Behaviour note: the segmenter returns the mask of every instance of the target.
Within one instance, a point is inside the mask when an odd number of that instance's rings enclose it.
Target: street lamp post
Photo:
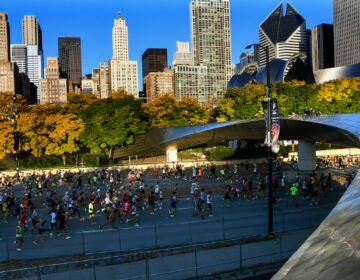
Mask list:
[[[246,50],[254,46],[258,46],[265,50],[266,56],[266,91],[267,111],[267,115],[265,120],[266,124],[266,134],[265,139],[267,146],[268,173],[268,229],[268,233],[273,233],[273,202],[272,169],[272,164],[271,129],[271,97],[270,78],[269,55],[269,46],[264,46],[260,44],[251,44],[246,46]]]
[[[17,98],[16,97],[16,93],[14,92],[13,98],[12,115],[12,119],[14,138],[14,149],[15,153],[16,169],[17,182],[20,182],[19,165],[19,158],[18,156],[19,152],[19,148],[20,134],[17,130],[17,123],[18,113],[16,105]]]

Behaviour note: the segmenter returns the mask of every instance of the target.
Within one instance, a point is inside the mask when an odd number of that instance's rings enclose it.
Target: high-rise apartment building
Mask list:
[[[10,61],[10,30],[8,21],[7,14],[3,12],[0,12],[0,61]]]
[[[360,34],[359,30],[360,22],[360,0],[333,0],[333,17],[334,39],[334,59],[335,67],[349,65],[353,64],[360,63]]]
[[[109,82],[111,91],[116,91],[121,89],[125,90],[129,94],[131,94],[138,98],[139,93],[138,90],[138,68],[137,61],[133,61],[129,60],[128,49],[128,30],[125,20],[119,12],[116,18],[115,18],[113,27],[112,32],[113,54],[113,58],[109,60]],[[100,81],[101,79],[101,72],[100,74]],[[102,92],[100,97],[102,98]]]
[[[41,28],[35,16],[31,15],[25,15],[22,21],[22,34],[23,44],[30,45],[37,45],[40,52],[42,53],[42,33]]]
[[[190,4],[191,35],[192,49],[195,66],[206,66],[208,78],[208,91],[204,94],[208,95],[206,99],[211,100],[212,103],[216,102],[223,97],[226,91],[227,84],[234,72],[234,68],[231,62],[230,7],[229,0],[193,0]]]
[[[45,78],[40,80],[39,93],[40,91],[40,104],[47,104],[45,103],[54,104],[64,104],[67,100],[67,80],[64,78],[60,78],[60,74],[58,61],[58,57],[47,57],[47,65],[45,69]]]
[[[196,99],[200,102],[211,102],[209,93],[208,78],[208,66],[198,66],[194,65],[193,54],[189,51],[189,42],[176,42],[176,51],[173,57],[174,87],[174,94],[176,99],[180,100],[185,97],[188,97]]]
[[[312,67],[314,72],[321,69],[330,68],[334,67],[334,42],[333,29],[333,25],[329,24],[321,24],[316,26],[311,29],[312,49]]]
[[[60,72],[61,78],[66,78],[68,81],[69,91],[78,91],[81,87],[82,68],[81,49],[81,41],[79,37],[68,36],[64,37],[58,37],[58,48],[59,62]]]
[[[281,59],[288,60],[294,55],[301,53],[305,53],[310,57],[308,45],[309,33],[306,27],[306,21],[295,9],[289,2],[286,6],[285,16],[283,13],[283,5],[281,2],[264,21],[259,25],[259,43],[264,47],[268,46],[269,50],[269,59],[279,58]],[[259,56],[259,60],[258,62],[261,69],[266,66],[266,53],[263,47],[258,48]]]

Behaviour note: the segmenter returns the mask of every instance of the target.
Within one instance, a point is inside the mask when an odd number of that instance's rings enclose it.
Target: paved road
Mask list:
[[[16,217],[12,217],[8,224],[0,224],[0,231],[4,238],[0,243],[0,261],[23,259],[43,258],[100,252],[125,252],[129,250],[189,244],[258,235],[263,235],[267,233],[267,219],[266,198],[238,202],[233,200],[229,207],[225,207],[223,201],[223,195],[214,195],[214,216],[201,220],[199,216],[192,217],[194,209],[193,201],[188,197],[181,197],[176,214],[174,218],[169,217],[167,211],[171,205],[168,200],[164,201],[164,208],[153,215],[147,210],[140,214],[139,219],[140,227],[135,227],[134,224],[117,222],[118,230],[113,230],[108,227],[102,230],[98,230],[98,224],[103,222],[105,218],[101,212],[96,215],[97,225],[80,222],[77,218],[68,222],[71,239],[66,240],[64,235],[56,236],[37,246],[32,243],[34,237],[26,233],[24,246],[21,252],[16,251],[12,244],[16,225]],[[328,193],[320,199],[319,205],[310,206],[309,199],[296,205],[287,205],[286,196],[280,204],[281,211],[274,210],[274,233],[290,231],[290,236],[282,235],[282,240],[251,244],[226,248],[214,251],[199,252],[199,256],[193,253],[164,258],[156,258],[146,263],[146,261],[104,268],[99,267],[86,270],[44,275],[40,279],[77,279],[82,276],[91,279],[182,279],[188,274],[194,275],[195,260],[200,273],[220,270],[218,264],[223,262],[223,268],[239,267],[239,262],[243,260],[245,266],[276,258],[285,257],[288,250],[292,252],[311,234],[312,228],[317,226],[328,214],[334,206],[344,191],[339,188]],[[219,184],[223,186],[223,182],[212,179],[204,179],[201,183],[205,188],[210,185]],[[147,175],[144,180],[149,186],[154,185],[157,179]],[[177,181],[180,188],[190,189],[190,181]],[[171,189],[173,185],[161,183],[164,189]],[[296,175],[289,169],[286,174],[289,178]],[[48,209],[43,208],[39,210],[47,217]],[[24,190],[17,186],[17,194],[21,195]],[[62,195],[66,188],[59,188],[58,193]],[[146,273],[153,276],[147,278]],[[240,250],[243,255],[239,255]]]

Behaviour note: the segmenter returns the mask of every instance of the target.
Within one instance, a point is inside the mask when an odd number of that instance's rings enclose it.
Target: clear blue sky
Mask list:
[[[91,73],[91,68],[97,68],[101,60],[107,62],[112,55],[112,31],[113,21],[119,10],[126,20],[129,36],[129,52],[130,60],[138,60],[139,74],[141,76],[141,55],[148,48],[168,48],[168,61],[170,65],[176,48],[176,41],[190,41],[189,0],[0,0],[0,10],[8,14],[11,36],[11,43],[22,43],[21,22],[24,15],[29,14],[35,15],[38,20],[43,32],[43,42],[44,56],[58,56],[57,47],[57,38],[64,36],[77,36],[81,38],[82,44],[82,64],[83,74]],[[238,57],[244,50],[247,44],[258,42],[258,26],[273,10],[279,3],[287,1],[273,0],[230,0],[232,47],[232,62],[238,63]],[[305,19],[308,28],[324,23],[332,23],[333,19],[332,12],[332,0],[291,0],[289,1]]]

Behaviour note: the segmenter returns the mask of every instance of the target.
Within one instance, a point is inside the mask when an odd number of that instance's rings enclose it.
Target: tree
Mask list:
[[[64,166],[66,163],[66,156],[79,150],[79,138],[84,129],[84,124],[81,118],[74,114],[62,114],[57,106],[43,105],[33,106],[32,111],[21,115],[18,122],[19,130],[22,131],[22,137],[21,146],[24,151],[29,151],[36,157],[40,157],[46,155],[57,155],[62,157]]]
[[[87,93],[68,93],[67,96],[67,101],[64,105],[62,109],[62,113],[67,114],[67,113],[76,114],[78,115],[90,105],[95,102],[97,101],[97,97],[95,95]]]
[[[104,151],[108,151],[108,157],[111,158],[115,147],[128,145],[133,143],[135,139],[135,135],[144,132],[147,126],[147,122],[141,105],[141,101],[129,95],[125,95],[120,98],[109,98],[100,100],[92,104],[80,114],[85,122],[85,129],[80,137],[80,141],[94,153],[98,153]]]
[[[149,102],[144,104],[143,106],[145,114],[147,115],[150,123],[150,128],[160,128],[172,126],[179,126],[187,124],[187,119],[183,116],[181,111],[174,96],[168,94],[164,94],[166,95],[161,95],[153,99]]]

